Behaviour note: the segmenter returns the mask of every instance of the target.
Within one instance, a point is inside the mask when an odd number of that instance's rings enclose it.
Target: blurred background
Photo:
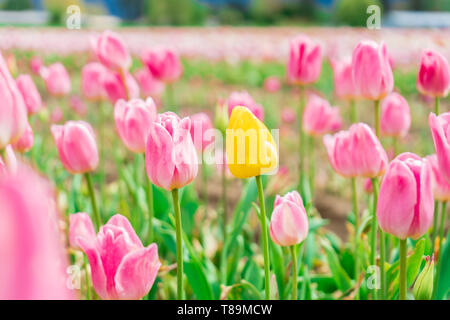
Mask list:
[[[110,25],[141,26],[169,25],[178,26],[252,25],[262,26],[267,25],[318,25],[333,26],[338,25],[365,26],[367,17],[366,10],[369,5],[374,4],[379,6],[382,10],[383,26],[392,27],[450,27],[450,1],[446,0],[163,0],[0,0],[0,25],[65,25],[66,9],[71,4],[77,5],[81,8],[83,25],[91,27]]]

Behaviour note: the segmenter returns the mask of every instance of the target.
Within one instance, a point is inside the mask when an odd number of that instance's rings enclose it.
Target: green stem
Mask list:
[[[98,209],[94,191],[92,180],[91,176],[89,172],[88,172],[84,174],[88,187],[89,194],[91,199],[92,209],[94,214],[94,218],[97,229],[97,230],[100,228],[101,224],[101,218]]]
[[[377,136],[379,140],[381,136],[380,135],[381,130],[380,129],[380,102],[379,100],[375,100],[374,102],[375,112],[375,128],[376,136]]]
[[[175,111],[174,90],[172,82],[171,84],[166,84],[166,106],[165,106],[167,110],[173,107]]]
[[[353,99],[351,100],[350,101],[351,122],[353,123],[356,123],[357,121],[357,114],[356,103],[354,99]]]
[[[267,300],[270,299],[270,269],[269,251],[268,234],[266,220],[265,204],[261,176],[256,176],[256,182],[258,191],[260,208],[260,217],[262,240],[263,243],[264,259],[265,287],[265,296]]]
[[[439,102],[439,97],[435,97],[435,113],[437,117],[439,114],[439,104],[440,100]]]
[[[372,178],[371,180],[373,188],[373,200],[372,211],[371,232],[370,240],[371,244],[371,248],[370,261],[371,265],[375,266],[376,264],[376,259],[377,237],[377,224],[376,211],[377,207],[378,191],[378,183],[377,178]],[[376,293],[376,288],[374,288],[373,292],[373,296],[375,299]]]
[[[182,230],[181,214],[178,189],[173,189],[172,192],[173,203],[175,215],[176,229],[176,243],[177,265],[177,299],[182,301],[183,297],[183,265]]]
[[[203,198],[203,200],[205,207],[205,211],[208,203],[207,188],[207,167],[205,161],[204,153],[202,150],[202,166],[201,164],[202,172],[202,190],[201,194]]]
[[[359,221],[358,200],[357,187],[356,183],[356,179],[354,176],[352,179],[351,177],[352,193],[352,199],[353,211],[355,218],[355,226],[354,243],[354,247],[355,253],[354,251],[355,267],[355,283],[357,283],[359,279],[360,273],[360,265],[358,249],[359,247],[359,237],[357,233],[359,229]],[[355,298],[357,300],[359,300],[359,288],[356,293]]]
[[[381,228],[378,228],[380,245],[380,274],[381,294],[381,300],[385,300],[386,298],[386,282],[385,263],[385,257],[386,259],[385,252],[385,246],[386,242],[385,239],[385,235]]]
[[[315,172],[315,164],[314,145],[314,136],[310,136],[309,139],[309,182],[310,186],[311,198],[313,199],[314,192]]]
[[[295,245],[291,245],[290,248],[292,259],[292,300],[297,300],[298,284],[297,265],[297,260],[296,247]]]
[[[225,240],[226,232],[226,228],[228,220],[227,199],[227,187],[226,172],[227,168],[226,161],[226,153],[224,149],[223,151],[223,157],[222,162],[223,160],[222,167],[221,179],[222,189],[222,196],[223,216],[223,234]]]
[[[305,142],[304,144],[305,136],[303,130],[302,122],[304,109],[305,107],[305,88],[302,86],[300,86],[300,105],[298,110],[298,114],[297,119],[298,117],[299,135],[299,181],[298,190],[301,195],[302,193],[302,178],[304,171],[304,156],[305,158],[304,152],[304,148]]]
[[[393,146],[394,156],[397,156],[399,154],[398,149],[398,139],[397,137],[393,137]]]
[[[438,231],[438,222],[439,210],[439,206],[440,202],[436,201],[435,202],[433,221],[433,226],[432,241],[431,243],[432,247],[431,254],[434,254],[435,250],[435,243]]]
[[[86,296],[87,300],[91,300],[91,292],[89,280],[88,265],[88,260],[86,255],[85,254],[83,255],[84,259],[84,264],[85,274],[86,292]]]
[[[407,244],[407,240],[405,239],[400,239],[400,279],[399,284],[400,282],[399,293],[399,300],[406,300],[407,279],[406,274],[406,264]]]
[[[130,98],[129,90],[126,82],[126,76],[124,71],[122,70],[118,73],[120,73],[121,80],[123,84],[125,91],[125,95],[126,99],[124,99],[128,101]]]
[[[446,202],[442,202],[441,217],[440,221],[439,242],[439,248],[437,262],[436,272],[436,276],[434,281],[433,292],[433,298],[436,298],[437,288],[437,287],[439,283],[439,277],[441,268],[443,245],[445,227],[446,213]]]
[[[153,191],[153,187],[151,181],[147,178],[149,177],[145,177],[146,181],[147,200],[148,210],[148,243],[152,243],[153,239],[153,224],[154,210]]]

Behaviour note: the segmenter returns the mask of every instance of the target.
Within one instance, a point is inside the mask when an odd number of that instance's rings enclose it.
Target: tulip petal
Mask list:
[[[130,239],[135,245],[139,247],[143,247],[141,240],[140,240],[135,231],[131,225],[128,219],[122,215],[118,214],[116,214],[108,220],[107,225],[112,225],[121,228],[125,229],[125,230],[130,238]]]

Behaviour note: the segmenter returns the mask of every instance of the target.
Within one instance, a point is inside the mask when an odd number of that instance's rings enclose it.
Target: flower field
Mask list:
[[[449,134],[450,46],[449,30],[387,29],[376,31],[354,28],[231,28],[161,28],[124,28],[112,31],[77,31],[58,28],[4,28],[0,30],[0,92],[3,102],[0,106],[0,299],[165,300],[170,299],[242,300],[247,299],[315,300],[448,300],[450,292],[450,250],[445,206],[450,197],[450,138]]]

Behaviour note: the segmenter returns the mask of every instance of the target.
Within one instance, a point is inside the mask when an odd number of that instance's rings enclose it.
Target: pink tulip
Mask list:
[[[81,87],[83,94],[87,99],[95,101],[102,100],[106,94],[103,85],[103,77],[107,71],[105,67],[101,64],[97,62],[92,62],[87,64],[82,68],[81,81]]]
[[[91,126],[87,122],[81,121],[69,121],[62,125],[51,125],[51,131],[56,143],[61,161],[66,170],[74,174],[90,172],[97,168],[99,160],[97,145],[95,139],[95,135]]]
[[[382,175],[386,169],[388,162],[388,158],[386,153],[381,144],[370,127],[363,123],[352,124],[348,131],[340,131],[333,136],[329,135],[324,136],[323,140],[326,147],[331,165],[336,172],[345,177],[368,177],[372,178]]]
[[[383,231],[393,235],[400,239],[405,239],[409,237],[415,239],[421,237],[428,229],[432,224],[434,205],[430,165],[423,159],[412,153],[402,153],[391,162],[381,183],[377,205],[377,219],[380,226]]]
[[[123,100],[118,100],[114,109],[114,117],[116,125],[116,128],[123,143],[132,151],[138,153],[145,153],[146,141],[150,127],[157,118],[156,106],[151,97],[145,101],[138,99],[133,99],[127,102]]]
[[[336,131],[340,128],[342,121],[339,114],[339,109],[336,107],[331,107],[328,101],[316,95],[312,95],[308,100],[303,116],[303,127],[304,131],[310,135],[315,135],[320,136],[324,134]]]
[[[288,192],[284,197],[277,195],[275,201],[270,223],[270,236],[275,243],[281,246],[292,246],[301,243],[306,237],[308,233],[308,221],[306,212],[301,197],[297,191]]]
[[[363,187],[365,192],[368,194],[372,194],[373,192],[373,187],[372,183],[371,178],[367,178],[364,182],[364,183]]]
[[[69,105],[78,115],[82,116],[86,114],[88,110],[86,105],[83,101],[79,96],[71,96],[69,100]]]
[[[30,67],[33,73],[38,75],[39,73],[40,75],[40,70],[43,66],[44,65],[42,60],[40,57],[36,56],[34,56],[30,61]]]
[[[191,121],[191,125],[190,132],[192,139],[197,150],[204,151],[207,146],[211,144],[214,140],[214,136],[215,132],[210,118],[207,113],[202,112],[191,115],[190,117]]]
[[[69,215],[69,241],[70,247],[75,248],[73,249],[81,250],[81,249],[78,243],[78,238],[81,237],[85,239],[90,242],[95,241],[96,235],[94,226],[91,219],[87,213],[82,212],[78,213]]]
[[[26,107],[21,94],[17,87],[16,83],[12,77],[1,54],[0,55],[0,150],[5,148],[8,144],[16,142],[20,138],[26,127],[27,121],[27,114]]]
[[[57,96],[63,96],[71,92],[71,81],[68,73],[65,68],[62,64],[58,62],[44,68],[41,68],[41,75],[45,82],[46,87],[48,92],[52,95]]]
[[[131,58],[125,46],[119,37],[120,36],[116,33],[106,30],[95,40],[93,41],[93,45],[95,53],[101,63],[108,68],[118,72],[121,71],[127,71],[131,65]]]
[[[259,120],[264,121],[264,108],[260,104],[256,103],[250,94],[246,91],[242,91],[240,92],[236,91],[232,92],[227,100],[228,110],[228,115],[231,116],[231,113],[234,107],[239,106],[244,106],[248,108]]]
[[[417,88],[422,94],[434,97],[446,97],[450,89],[450,67],[445,57],[438,52],[431,50],[425,50],[421,56],[420,67],[416,84]]]
[[[379,45],[373,41],[361,41],[356,47],[353,52],[352,61],[352,68],[353,82],[356,93],[366,99],[373,100],[378,100],[382,99],[390,93],[393,89],[394,81],[391,66],[390,67],[386,46],[383,42]]]
[[[171,112],[166,112],[159,115],[157,120],[151,127],[147,141],[145,157],[146,163],[147,174],[151,182],[156,185],[170,191],[174,189],[178,189],[190,183],[196,177],[198,170],[198,163],[197,154],[190,133],[190,128],[191,122],[189,118],[180,119],[177,115]]]
[[[92,222],[88,222],[89,216],[80,213],[71,218],[70,237],[74,243],[84,251],[88,258],[92,272],[92,281],[95,292],[103,299],[120,300],[140,299],[148,293],[154,282],[161,264],[158,257],[157,245],[153,243],[145,248],[130,223],[125,217],[119,214],[114,215],[100,230],[96,236],[92,229]]]
[[[411,124],[411,120],[410,109],[407,101],[399,93],[393,92],[384,99],[381,104],[381,133],[386,136],[403,137],[407,134]]]
[[[63,119],[64,114],[63,113],[62,109],[58,107],[55,107],[52,111],[50,115],[50,120],[53,124],[61,122]]]
[[[120,99],[126,100],[139,98],[139,87],[135,79],[129,73],[125,73],[125,86],[123,80],[120,73],[109,71],[105,73],[102,81],[103,83],[104,89],[110,102],[114,104]],[[128,96],[126,95],[128,91]]]
[[[296,113],[293,109],[289,108],[284,108],[281,113],[281,119],[284,123],[289,124],[291,124],[295,122],[297,118],[297,114]]]
[[[17,171],[18,163],[17,165],[17,160],[12,147],[13,146],[9,145],[5,147],[5,151],[6,159],[3,159],[1,155],[0,158],[0,175],[5,174],[3,173],[10,172],[14,173]]]
[[[271,93],[279,91],[281,88],[281,83],[279,78],[275,76],[268,76],[264,81],[264,88],[267,92],[271,92]]]
[[[349,60],[339,61],[341,62],[332,61],[331,65],[333,69],[334,89],[335,94],[339,99],[346,100],[350,100],[355,98],[355,89],[353,84],[352,69],[352,62],[350,58]]]
[[[165,87],[165,83],[157,79],[146,69],[140,69],[134,73],[134,75],[138,83],[142,93],[144,97],[160,97],[164,91]]]
[[[48,182],[27,167],[21,164],[16,173],[8,173],[0,175],[0,201],[1,205],[0,216],[0,299],[27,299],[73,299],[74,295],[67,285],[70,281],[70,274],[66,273],[68,261],[62,235],[59,229],[60,218],[55,207],[56,200],[55,195]]]
[[[436,154],[431,156],[427,157],[427,160],[430,165],[432,174],[432,178],[433,190],[434,199],[439,201],[446,202],[450,200],[450,184],[443,178],[438,164],[438,160]]]
[[[429,118],[429,123],[436,152],[439,166],[442,175],[445,180],[450,183],[450,121],[450,111],[437,116],[433,113],[430,113]]]
[[[29,114],[34,114],[38,112],[42,107],[42,102],[40,94],[35,85],[32,79],[29,75],[24,74],[18,76],[16,80],[17,87],[22,95],[26,107]]]
[[[173,51],[169,49],[163,48],[157,49],[147,49],[142,52],[141,59],[144,65],[146,65],[148,69],[155,78],[160,80],[166,83],[170,83],[174,82],[179,78],[180,78],[183,72],[183,68],[179,58],[177,54]]]
[[[289,58],[287,68],[287,75],[290,82],[303,85],[313,83],[318,80],[321,72],[322,64],[322,50],[320,45],[315,43],[310,39],[304,35],[300,35],[290,41],[290,47]]]
[[[19,152],[25,152],[29,151],[32,147],[34,142],[34,137],[32,129],[29,123],[27,123],[27,126],[24,132],[18,141],[12,145],[13,148]]]

